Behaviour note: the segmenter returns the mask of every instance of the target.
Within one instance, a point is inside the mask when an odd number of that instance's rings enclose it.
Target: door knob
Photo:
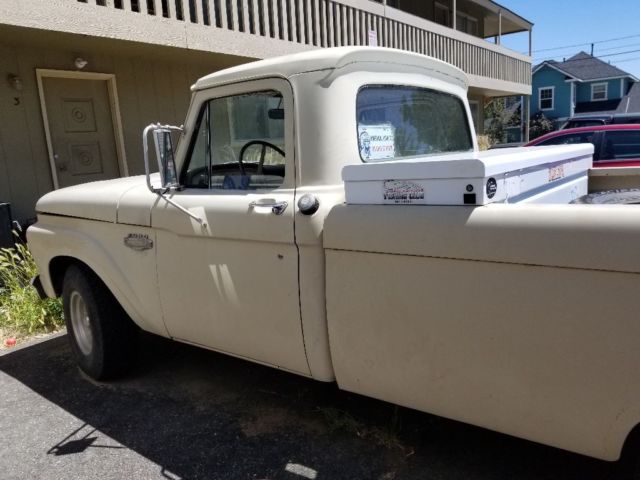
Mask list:
[[[54,154],[53,156],[54,162],[59,170],[62,171],[66,171],[67,169],[67,163],[63,161],[60,161],[60,158],[58,154]]]

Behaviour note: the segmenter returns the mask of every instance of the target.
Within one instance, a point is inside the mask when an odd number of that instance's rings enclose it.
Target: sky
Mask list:
[[[497,0],[497,2],[533,23],[533,53],[534,65],[544,60],[554,59],[560,61],[573,55],[582,50],[589,53],[594,42],[594,55],[635,76],[640,79],[640,0]],[[528,33],[505,35],[502,40],[503,46],[524,53],[528,53]]]

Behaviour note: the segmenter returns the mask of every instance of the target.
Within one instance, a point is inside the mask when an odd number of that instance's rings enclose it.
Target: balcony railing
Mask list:
[[[76,0],[81,3],[85,3],[183,22],[281,40],[316,47],[325,47],[355,45],[370,45],[372,35],[379,46],[398,48],[432,56],[455,65],[470,75],[509,82],[527,86],[531,84],[531,62],[530,58],[483,40],[368,0]]]

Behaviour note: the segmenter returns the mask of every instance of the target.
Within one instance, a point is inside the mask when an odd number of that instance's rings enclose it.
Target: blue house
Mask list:
[[[533,68],[531,108],[531,114],[542,112],[546,117],[559,122],[574,116],[592,114],[637,113],[629,110],[629,94],[636,96],[638,78],[585,52],[581,52],[561,62],[551,60],[542,62]]]

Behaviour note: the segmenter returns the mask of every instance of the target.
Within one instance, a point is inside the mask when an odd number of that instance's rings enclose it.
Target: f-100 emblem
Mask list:
[[[143,234],[129,233],[124,239],[124,244],[128,247],[134,249],[132,250],[141,251],[153,248],[153,240],[151,240],[147,234]]]

